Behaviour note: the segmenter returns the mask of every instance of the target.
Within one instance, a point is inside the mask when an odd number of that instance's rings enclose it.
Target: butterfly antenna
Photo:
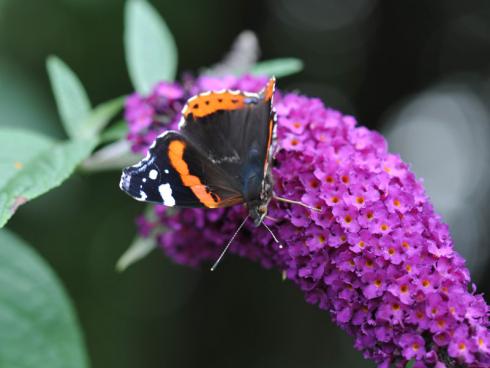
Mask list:
[[[302,206],[316,212],[321,212],[321,210],[317,208],[310,206],[302,202],[288,199],[286,198],[276,196],[272,197],[278,201]]]
[[[282,244],[279,241],[275,235],[269,227],[268,225],[263,222],[262,223],[262,224],[269,232],[273,238],[275,242],[279,244],[279,248],[283,248]]]
[[[224,256],[228,249],[231,244],[242,228],[249,217],[249,215],[247,215],[247,216],[242,222],[237,229],[223,250],[218,258],[213,265],[210,270],[213,271],[215,270]]]

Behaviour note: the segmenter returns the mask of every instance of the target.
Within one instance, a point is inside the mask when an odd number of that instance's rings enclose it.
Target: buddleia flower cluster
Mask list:
[[[448,228],[435,211],[420,182],[398,155],[388,152],[386,140],[379,134],[357,125],[355,118],[325,106],[319,99],[278,91],[273,99],[277,115],[277,147],[272,170],[275,193],[279,196],[302,202],[317,209],[313,211],[305,207],[272,201],[266,223],[281,240],[277,244],[266,229],[248,222],[230,247],[230,252],[260,263],[263,267],[278,269],[304,292],[305,300],[328,312],[335,323],[354,338],[355,347],[381,367],[402,366],[413,360],[415,367],[490,367],[488,320],[489,308],[472,283],[464,260],[454,249]],[[139,232],[144,236],[154,236],[165,253],[178,263],[195,267],[213,262],[246,215],[246,210],[241,206],[224,209],[185,209],[170,212],[161,206],[154,206],[155,216],[137,218]],[[268,77],[216,77],[185,78],[183,83],[159,83],[149,96],[131,95],[126,102],[126,116],[130,131],[128,138],[135,152],[144,153],[159,134],[168,129],[176,129],[182,107],[190,96],[206,90],[237,89],[254,92],[261,91]],[[160,228],[169,229],[158,234]]]

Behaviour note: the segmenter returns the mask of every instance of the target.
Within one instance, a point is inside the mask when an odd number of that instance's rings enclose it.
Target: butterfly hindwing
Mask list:
[[[222,110],[227,111],[240,109],[258,99],[258,95],[256,94],[237,91],[224,90],[222,91],[211,91],[202,93],[192,97],[188,100],[182,111],[182,115],[184,119],[198,119],[213,114],[218,111]]]
[[[269,150],[271,146],[275,124],[274,113],[272,109],[272,97],[274,89],[274,79],[271,79],[261,94],[250,95],[240,108],[234,109],[220,109],[210,114],[192,113],[184,114],[186,120],[181,126],[181,133],[187,137],[216,165],[233,177],[234,189],[243,193],[248,192],[256,194],[265,176],[269,159]],[[247,180],[249,176],[254,176],[254,188],[247,187]],[[202,101],[201,95],[198,99],[200,107]],[[237,95],[238,97],[242,96],[245,101],[245,95]]]
[[[226,207],[244,201],[239,192],[233,189],[233,184],[227,174],[215,165],[184,136],[177,132],[169,131],[159,137],[151,148],[147,157],[138,164],[124,170],[121,182],[121,188],[136,199],[156,203],[161,203],[168,206],[185,207],[206,207],[211,208]]]

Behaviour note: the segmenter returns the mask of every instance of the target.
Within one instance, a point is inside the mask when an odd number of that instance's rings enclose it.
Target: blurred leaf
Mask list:
[[[97,143],[97,139],[91,139],[60,142],[36,133],[28,131],[5,128],[0,130],[0,171],[0,227],[3,227],[8,220],[15,212],[19,206],[59,185],[69,177],[79,163],[89,155]]]
[[[412,360],[408,362],[405,368],[413,368],[413,367],[415,363],[415,362],[416,361]]]
[[[85,90],[80,81],[73,71],[60,59],[54,56],[50,56],[47,61],[47,69],[57,106],[62,122],[67,133],[70,138],[77,138],[81,136],[81,130],[82,124],[89,116],[91,109],[91,105]]]
[[[100,104],[94,108],[86,120],[85,120],[80,128],[81,132],[80,136],[85,137],[93,137],[99,134],[101,131],[110,121],[116,114],[120,112],[124,104],[125,96],[123,96],[108,101]]]
[[[243,74],[249,72],[254,65],[256,64],[259,57],[260,51],[259,43],[257,37],[254,32],[248,30],[244,30],[234,40],[230,50],[220,62],[209,67],[200,72],[204,75],[221,76],[225,76],[231,74]]]
[[[82,170],[93,172],[93,171],[116,170],[120,170],[125,167],[132,165],[141,160],[143,156],[132,152],[130,143],[126,139],[121,139],[106,146],[97,151],[83,162],[81,166]]]
[[[173,36],[164,21],[153,7],[146,0],[128,0],[126,4],[125,13],[125,26],[124,39],[126,59],[130,78],[136,90],[142,94],[146,94],[150,92],[154,84],[160,81],[174,81],[177,69],[177,49]]]
[[[50,268],[27,244],[6,230],[0,230],[0,367],[36,368],[40,367],[59,368],[88,368],[88,360],[76,317],[70,302],[59,281]]]
[[[263,61],[258,63],[252,68],[251,73],[255,75],[261,75],[274,76],[277,78],[288,76],[302,71],[303,67],[303,63],[300,59],[292,58],[282,58],[278,59],[275,59]]]
[[[102,143],[119,140],[120,139],[124,138],[128,133],[128,126],[126,120],[122,120],[117,122],[110,127],[102,133],[100,138],[101,142]]]
[[[152,236],[145,238],[138,236],[120,258],[117,262],[116,266],[116,270],[120,272],[125,270],[131,265],[142,259],[148,255],[151,251],[157,247],[156,239]]]

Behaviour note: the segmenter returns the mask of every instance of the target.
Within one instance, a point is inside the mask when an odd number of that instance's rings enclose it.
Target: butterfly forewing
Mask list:
[[[239,192],[234,190],[230,185],[228,175],[215,165],[204,155],[184,136],[177,132],[169,131],[157,139],[149,152],[148,158],[144,160],[137,165],[124,170],[121,182],[121,188],[136,199],[172,206],[183,207],[202,207],[215,208],[229,206],[243,201]]]

